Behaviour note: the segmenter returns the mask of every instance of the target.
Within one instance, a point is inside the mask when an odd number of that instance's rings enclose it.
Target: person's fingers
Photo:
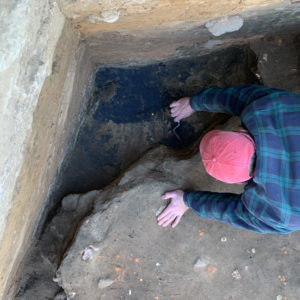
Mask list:
[[[166,193],[162,195],[162,199],[170,199],[174,198],[177,194],[176,191],[169,191],[171,192],[166,192]]]
[[[174,217],[174,214],[170,214],[166,216],[158,222],[158,225],[162,226],[166,223],[168,223],[168,225],[171,221],[170,222],[171,218],[173,221]]]
[[[172,112],[176,112],[182,110],[184,107],[180,104],[177,105],[173,107],[172,107],[170,111]]]
[[[171,108],[175,107],[180,103],[177,101],[175,101],[171,103],[170,106]]]
[[[171,115],[172,116],[177,114],[178,112],[179,111],[175,108],[170,111]]]
[[[170,208],[168,206],[158,217],[157,219],[159,222],[165,218],[167,218],[171,213],[172,215],[172,212]]]
[[[175,228],[178,224],[182,216],[183,215],[178,215],[174,221],[173,222],[171,226],[173,227],[171,228]]]
[[[182,113],[182,110],[178,109],[180,110],[175,110],[171,111],[171,116],[174,117],[175,115],[175,117]]]
[[[173,214],[169,216],[169,218],[164,220],[164,222],[162,222],[161,226],[165,227],[172,223],[176,217],[176,215],[173,215]]]

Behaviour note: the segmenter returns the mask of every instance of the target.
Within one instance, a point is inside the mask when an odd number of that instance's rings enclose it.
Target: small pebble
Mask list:
[[[93,245],[89,245],[88,247],[83,250],[81,258],[83,259],[81,260],[87,261],[92,259],[93,257],[93,251],[99,251],[99,248],[94,247]]]
[[[82,260],[87,261],[92,259],[93,257],[93,252],[91,248],[87,248],[83,251],[82,256]]]
[[[54,300],[67,300],[68,299],[66,294],[64,293],[66,292],[62,292],[58,293],[55,297]]]
[[[157,267],[160,266],[160,263],[157,262],[156,265]]]
[[[282,300],[283,299],[282,295],[277,295],[276,300]]]
[[[256,249],[254,248],[252,248],[251,251],[254,255],[256,253]]]
[[[130,289],[128,293],[129,295],[129,297],[132,293],[132,292]]]
[[[99,289],[103,289],[111,285],[114,281],[114,280],[107,278],[109,279],[100,279],[98,283],[98,287]]]
[[[263,55],[263,59],[266,63],[268,60],[268,54],[266,53],[264,54]]]
[[[71,292],[68,294],[68,298],[72,299],[76,296],[76,292]]]
[[[204,260],[200,258],[199,257],[194,265],[194,268],[198,269],[196,268],[202,268],[206,266],[207,264],[208,263]]]
[[[227,242],[227,236],[226,238],[225,236],[221,238],[221,242]]]
[[[245,266],[245,270],[248,271],[248,266]]]
[[[241,279],[241,276],[238,270],[234,270],[232,273],[232,277],[237,280]]]

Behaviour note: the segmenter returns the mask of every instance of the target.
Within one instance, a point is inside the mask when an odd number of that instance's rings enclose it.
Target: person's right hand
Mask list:
[[[192,115],[195,112],[190,105],[190,97],[184,97],[170,104],[171,111],[171,115],[174,119],[175,122],[177,122]]]
[[[171,199],[170,203],[168,205],[158,217],[157,219],[158,223],[158,225],[165,227],[171,223],[173,228],[176,227],[180,220],[183,215],[189,208],[184,202],[183,196],[184,194],[185,193],[181,190],[173,190],[175,191],[168,192],[163,195],[162,194],[162,199]]]

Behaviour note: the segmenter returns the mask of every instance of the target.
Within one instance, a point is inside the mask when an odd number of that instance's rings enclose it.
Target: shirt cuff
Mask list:
[[[201,202],[201,195],[206,192],[199,191],[186,191],[183,196],[183,200],[186,206],[188,206],[190,208],[194,209],[195,205],[198,207],[199,205],[200,200]],[[198,208],[197,209],[198,211]]]
[[[190,97],[190,99],[189,103],[192,108],[194,111],[198,111],[201,110],[199,103],[200,102],[199,99],[200,98],[202,93],[205,89],[204,88],[200,88],[194,96]]]
[[[196,193],[193,191],[186,191],[188,192],[184,192],[183,199],[184,202],[186,206],[188,206],[190,209],[192,206],[192,202],[194,197],[192,196]]]

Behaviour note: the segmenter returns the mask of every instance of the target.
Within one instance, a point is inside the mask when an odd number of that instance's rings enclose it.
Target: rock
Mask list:
[[[80,195],[78,194],[71,194],[64,198],[63,198],[62,202],[62,206],[63,210],[68,211],[73,211],[77,208]]]
[[[98,287],[99,289],[103,289],[113,284],[115,280],[111,279],[100,279],[98,283]]]
[[[210,32],[215,36],[220,36],[228,32],[233,32],[238,30],[242,27],[244,22],[242,18],[239,16],[230,16],[228,17],[223,17],[216,19],[208,21],[205,25]]]
[[[95,247],[91,245],[89,246],[83,250],[82,255],[82,257],[81,255],[83,261],[87,261],[92,259],[93,257],[93,251],[97,251],[100,249]]]
[[[55,296],[54,300],[68,300],[67,295],[66,296],[65,292],[61,292],[59,293]]]
[[[232,273],[232,277],[237,280],[240,280],[241,278],[241,276],[238,270],[234,270]]]
[[[207,266],[207,260],[205,259],[198,258],[195,264],[194,265],[194,269],[205,268],[203,267]]]

